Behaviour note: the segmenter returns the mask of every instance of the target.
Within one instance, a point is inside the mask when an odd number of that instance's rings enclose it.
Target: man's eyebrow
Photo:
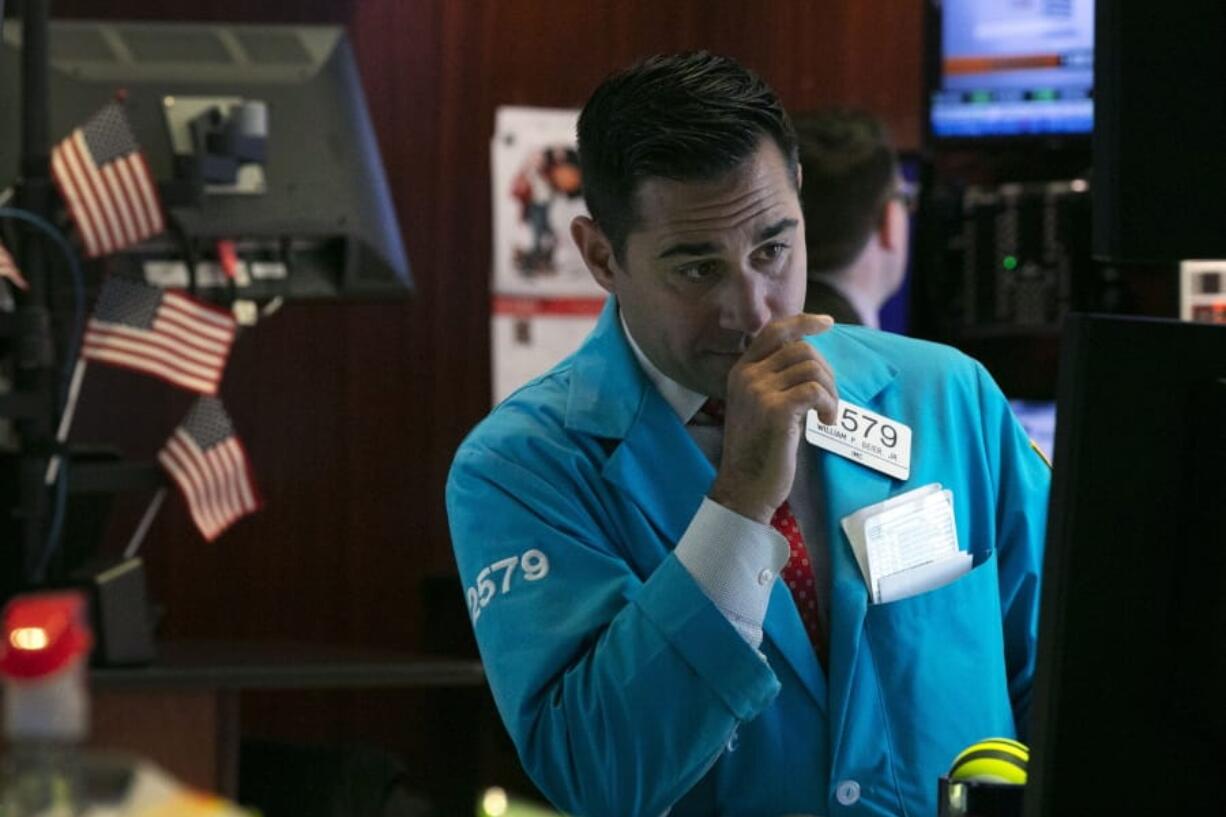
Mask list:
[[[671,245],[657,256],[658,259],[662,259],[677,256],[701,256],[715,254],[718,250],[717,244],[711,242],[696,242],[692,243],[682,243]]]
[[[659,259],[680,256],[703,256],[717,253],[720,248],[713,242],[694,242],[690,243],[680,243],[669,246],[656,257]],[[796,228],[799,224],[799,220],[792,218],[785,218],[762,229],[756,238],[759,243],[775,237],[786,231]]]
[[[766,227],[758,234],[757,242],[765,241],[775,237],[788,230],[796,228],[799,224],[798,219],[789,218],[785,218],[774,224]]]

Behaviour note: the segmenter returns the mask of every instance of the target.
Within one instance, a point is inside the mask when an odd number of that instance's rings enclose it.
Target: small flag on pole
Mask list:
[[[159,461],[177,484],[187,503],[193,520],[207,541],[213,541],[234,522],[259,508],[262,503],[255,487],[247,455],[219,399],[211,397],[200,397],[158,455]]]
[[[0,244],[0,277],[9,280],[18,288],[27,291],[29,286],[12,256],[1,242]]]
[[[117,102],[109,102],[83,126],[77,128],[51,150],[52,174],[84,241],[87,256],[92,258],[116,252],[163,231],[164,221],[156,184],[145,158],[136,141],[122,106]]]
[[[153,375],[186,389],[209,395],[216,394],[237,329],[236,321],[228,312],[195,300],[181,293],[163,290],[136,280],[112,277],[104,283],[93,315],[87,325],[82,350],[83,358],[132,369]]]

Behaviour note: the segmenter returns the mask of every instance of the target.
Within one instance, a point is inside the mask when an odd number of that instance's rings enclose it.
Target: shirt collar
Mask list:
[[[619,309],[619,316],[624,334],[637,360],[647,376],[665,400],[678,416],[683,424],[687,424],[701,408],[706,401],[707,397],[691,390],[665,375],[646,357],[631,334],[623,316]]]

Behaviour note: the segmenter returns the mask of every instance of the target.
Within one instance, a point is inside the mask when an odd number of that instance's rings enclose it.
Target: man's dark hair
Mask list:
[[[702,52],[654,56],[608,77],[590,97],[578,121],[578,139],[584,196],[591,216],[609,240],[617,259],[623,262],[626,237],[638,225],[635,195],[641,182],[654,177],[686,182],[711,180],[729,172],[753,155],[763,138],[770,138],[781,151],[794,181],[797,162],[796,137],[789,117],[773,90],[761,78],[731,59]]]
[[[886,130],[879,120],[864,112],[849,110],[831,110],[796,117],[802,173],[801,201],[805,216],[808,266],[810,272],[838,272],[856,259],[877,227],[884,208],[895,192],[899,164]]]

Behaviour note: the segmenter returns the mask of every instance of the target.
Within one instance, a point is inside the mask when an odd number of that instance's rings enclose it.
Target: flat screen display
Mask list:
[[[1093,123],[1094,0],[942,0],[939,79],[931,97],[930,118],[932,133],[938,138],[966,138],[1090,134]]]

